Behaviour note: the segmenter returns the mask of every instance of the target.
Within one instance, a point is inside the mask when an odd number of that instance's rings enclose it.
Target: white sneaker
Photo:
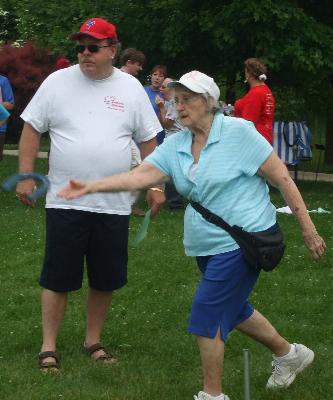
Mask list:
[[[301,372],[308,366],[311,364],[314,358],[314,352],[310,349],[303,345],[294,343],[295,349],[295,354],[285,359],[279,360],[273,355],[273,363],[272,361],[273,370],[272,374],[268,380],[266,387],[267,389],[271,389],[286,388],[295,380],[297,374]]]
[[[214,398],[216,398],[215,397],[208,394],[202,391],[201,390],[198,394],[198,396],[194,395],[194,400],[210,400]],[[222,395],[221,400],[230,400],[230,399],[227,395],[223,394]]]

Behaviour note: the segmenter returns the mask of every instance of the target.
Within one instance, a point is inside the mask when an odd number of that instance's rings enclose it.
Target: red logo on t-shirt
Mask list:
[[[104,102],[107,106],[107,108],[119,111],[124,112],[124,103],[122,102],[114,96],[107,96],[104,98]]]

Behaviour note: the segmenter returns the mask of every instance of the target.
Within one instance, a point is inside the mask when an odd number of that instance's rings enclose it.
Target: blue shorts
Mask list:
[[[196,335],[210,338],[214,338],[220,328],[222,341],[226,342],[228,335],[236,326],[250,317],[255,309],[248,303],[248,298],[258,279],[259,273],[249,266],[243,257],[240,248],[236,250],[211,256],[201,256],[197,257],[197,261],[199,268],[202,273],[202,277],[197,289],[193,302],[188,331]]]

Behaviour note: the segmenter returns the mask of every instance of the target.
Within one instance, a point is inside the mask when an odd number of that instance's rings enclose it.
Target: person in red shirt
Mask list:
[[[55,65],[55,70],[57,70],[67,68],[71,66],[71,65],[70,61],[66,58],[65,57],[61,57],[57,59]]]
[[[273,145],[273,126],[275,106],[275,99],[270,89],[265,83],[267,71],[265,64],[260,60],[256,58],[249,58],[244,62],[245,68],[245,74],[246,82],[249,84],[250,88],[247,94],[235,102],[234,107],[234,117],[240,117],[253,122],[258,131],[269,143]]]

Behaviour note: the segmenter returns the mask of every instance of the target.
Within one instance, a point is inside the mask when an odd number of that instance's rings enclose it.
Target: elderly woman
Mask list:
[[[234,109],[234,117],[240,117],[253,122],[259,133],[263,135],[268,142],[273,145],[273,128],[275,105],[275,99],[270,89],[265,82],[267,78],[267,67],[262,61],[256,58],[249,58],[244,62],[245,74],[245,82],[247,82],[250,88],[246,95],[235,102]]]
[[[137,168],[130,172],[91,182],[73,181],[58,194],[67,199],[98,191],[123,191],[147,188],[168,182],[171,177],[178,191],[184,196],[201,204],[233,225],[243,226],[248,232],[263,231],[275,225],[276,221],[275,209],[270,201],[266,179],[279,189],[299,222],[305,243],[315,260],[319,260],[325,249],[325,243],[318,234],[298,190],[285,167],[273,151],[271,146],[255,129],[253,124],[242,119],[227,117],[216,111],[219,90],[213,79],[198,71],[193,71],[182,76],[180,80],[171,84],[175,90],[174,100],[182,123],[186,128],[168,139],[160,146]],[[249,304],[248,299],[259,275],[245,260],[236,242],[223,230],[207,221],[188,204],[185,214],[184,241],[186,255],[195,256],[202,276],[194,298],[189,326],[189,331],[197,336],[202,362],[204,379],[203,388],[195,398],[199,400],[230,399],[222,391],[221,382],[225,343],[231,330],[235,328],[266,346],[273,354],[273,371],[267,383],[267,388],[287,388],[299,373],[311,363],[314,357],[313,351],[301,344],[291,344],[276,331],[269,321]]]

